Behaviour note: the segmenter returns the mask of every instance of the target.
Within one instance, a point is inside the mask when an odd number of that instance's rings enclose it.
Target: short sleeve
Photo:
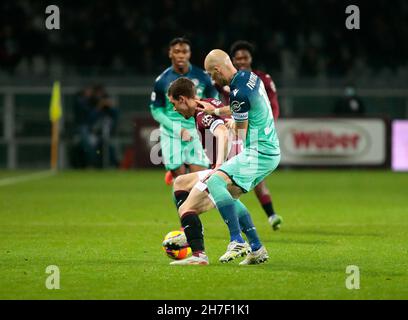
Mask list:
[[[235,91],[238,89],[234,89],[230,94],[230,107],[234,120],[238,122],[247,120],[250,108],[250,104],[247,96],[243,92]]]
[[[154,88],[151,94],[151,105],[154,107],[165,107],[166,103],[165,96],[166,94],[162,83],[160,80],[161,78],[159,77],[156,81],[154,87]]]

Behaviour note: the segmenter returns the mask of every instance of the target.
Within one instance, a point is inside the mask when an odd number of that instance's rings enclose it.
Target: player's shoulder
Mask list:
[[[257,82],[259,78],[254,72],[245,70],[239,70],[233,79],[232,83],[231,84],[231,89],[235,88],[239,88],[240,90],[244,89],[246,90],[247,89],[251,91],[256,87]]]
[[[209,79],[209,75],[201,68],[194,65],[191,65],[191,75],[196,77],[200,79],[200,80],[204,79],[208,80]]]
[[[253,70],[253,74],[254,73],[260,78],[263,80],[272,80],[271,76],[267,73],[260,70]]]
[[[215,107],[218,108],[224,107],[224,104],[220,100],[213,98],[204,98],[200,100],[203,101],[204,101],[209,103]]]
[[[275,83],[270,75],[266,73],[259,70],[253,70],[254,73],[257,74],[264,84],[264,85],[267,90],[271,89],[274,93],[277,91]]]
[[[172,68],[171,66],[169,67],[162,72],[157,78],[156,76],[155,82],[156,84],[160,83],[164,83],[169,75],[171,74]]]
[[[230,101],[239,100],[246,98],[256,86],[257,76],[251,72],[240,70],[235,76],[230,86],[230,91],[229,98],[230,96]]]

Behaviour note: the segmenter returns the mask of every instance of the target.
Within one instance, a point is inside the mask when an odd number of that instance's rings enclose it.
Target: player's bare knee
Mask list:
[[[187,183],[187,179],[186,179],[185,175],[179,175],[181,176],[177,176],[175,180],[174,179],[173,187],[175,191],[178,190],[185,190],[186,188]]]
[[[196,212],[198,213],[197,214],[201,213],[196,211],[195,207],[194,209],[187,205],[183,205],[185,204],[181,205],[178,211],[180,219],[181,218],[187,213]]]

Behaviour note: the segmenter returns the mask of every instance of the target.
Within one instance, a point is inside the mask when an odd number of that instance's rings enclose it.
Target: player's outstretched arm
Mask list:
[[[222,165],[225,161],[228,155],[228,144],[229,132],[227,128],[224,124],[219,124],[216,128],[213,133],[216,138],[217,144],[217,156],[215,169]]]
[[[171,120],[167,117],[164,111],[164,108],[160,107],[155,107],[154,105],[150,105],[150,107],[151,113],[154,119],[168,130],[172,130],[172,126],[173,124]]]
[[[220,108],[216,108],[210,103],[205,101],[197,100],[195,101],[201,106],[200,110],[206,113],[206,114],[220,116],[231,116],[230,106],[225,106]]]

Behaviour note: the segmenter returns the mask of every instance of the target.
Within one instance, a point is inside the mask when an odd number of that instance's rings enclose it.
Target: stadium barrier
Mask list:
[[[49,167],[51,136],[50,138],[49,108],[51,93],[51,86],[0,86],[0,152],[0,168],[14,169],[21,168],[45,168]],[[144,142],[149,131],[157,126],[152,119],[148,109],[151,86],[141,86],[129,87],[108,85],[107,90],[120,110],[119,132],[114,140],[120,155],[128,154],[130,150],[135,150],[134,165],[138,167],[144,167],[149,166],[144,155],[146,151]],[[336,99],[342,96],[343,89],[289,88],[280,88],[279,93],[282,118],[277,122],[284,124],[285,118],[295,117],[318,118],[332,114],[333,105]],[[408,89],[361,89],[357,92],[364,100],[367,107],[369,116],[385,117],[389,119],[408,119]],[[72,143],[72,134],[73,114],[72,109],[75,93],[81,88],[77,86],[65,86],[61,83],[63,114],[60,128],[61,132],[61,137],[59,149],[59,168],[70,168],[69,154]],[[138,132],[143,136],[135,139]],[[288,160],[283,159],[283,163]]]

